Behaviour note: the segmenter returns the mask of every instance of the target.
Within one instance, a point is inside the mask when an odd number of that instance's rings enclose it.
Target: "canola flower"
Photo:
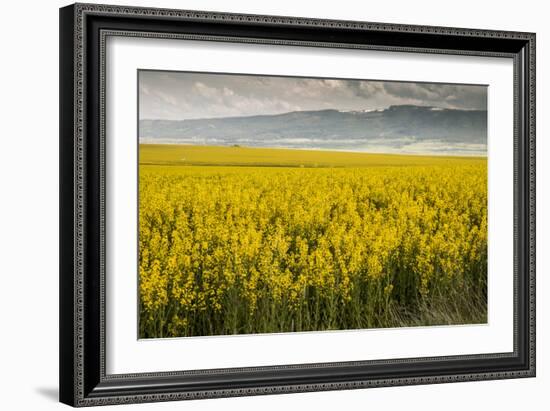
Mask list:
[[[140,165],[139,254],[140,338],[326,330],[486,322],[487,259],[487,169],[485,159],[475,162],[454,162],[398,167],[253,167]]]

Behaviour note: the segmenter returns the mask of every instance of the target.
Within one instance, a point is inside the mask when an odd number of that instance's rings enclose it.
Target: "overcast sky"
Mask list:
[[[304,78],[196,73],[151,71],[139,71],[139,111],[140,119],[159,119],[174,120],[273,114],[304,110],[334,109],[343,110],[365,110],[385,108],[391,105],[410,104],[450,108],[487,110],[487,86],[359,80],[312,79]]]

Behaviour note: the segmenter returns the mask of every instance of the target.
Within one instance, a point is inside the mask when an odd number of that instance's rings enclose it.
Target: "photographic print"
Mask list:
[[[160,338],[474,324],[487,323],[487,85],[391,81],[141,70],[138,74],[139,158],[139,338]]]
[[[523,378],[536,376],[536,164],[536,33],[370,22],[74,3],[59,10],[59,80],[59,401],[74,406],[90,406]]]

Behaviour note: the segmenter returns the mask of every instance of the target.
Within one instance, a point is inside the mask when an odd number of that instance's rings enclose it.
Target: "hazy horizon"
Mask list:
[[[487,155],[487,85],[471,85],[368,80],[308,78],[187,72],[139,71],[139,137],[141,142],[211,145],[312,149],[343,151],[418,154],[471,155]]]

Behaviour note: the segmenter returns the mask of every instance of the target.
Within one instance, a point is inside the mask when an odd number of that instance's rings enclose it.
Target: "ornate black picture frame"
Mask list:
[[[83,4],[76,4],[60,9],[60,344],[60,401],[75,406],[84,406],[359,388],[529,377],[535,377],[535,34],[531,33],[297,18]],[[514,220],[509,222],[514,225],[514,348],[513,352],[390,360],[383,359],[348,362],[200,370],[175,370],[168,372],[109,375],[105,372],[106,334],[105,277],[105,155],[105,41],[108,36],[132,36],[158,38],[212,40],[227,42],[307,46],[510,58],[514,62]]]

